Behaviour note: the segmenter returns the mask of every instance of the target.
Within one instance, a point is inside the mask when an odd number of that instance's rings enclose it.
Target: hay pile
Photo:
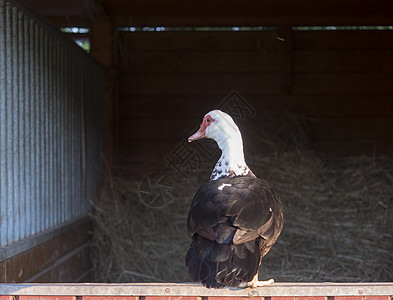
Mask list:
[[[272,182],[279,191],[285,207],[285,222],[283,231],[276,244],[262,262],[260,279],[274,278],[278,281],[333,281],[338,282],[361,281],[393,281],[393,159],[389,157],[330,157],[313,152],[308,149],[306,136],[299,122],[292,117],[285,116],[275,120],[263,118],[261,122],[254,120],[250,123],[260,125],[250,130],[245,138],[246,160],[256,175]],[[147,176],[142,180],[133,178],[124,168],[115,170],[108,176],[94,204],[95,209],[92,216],[95,222],[94,241],[94,261],[96,280],[100,282],[184,282],[190,280],[183,261],[190,242],[186,229],[187,214],[194,193],[201,184],[207,181],[215,161],[211,161],[201,167],[191,179],[186,179],[170,169],[165,173],[148,174],[151,184],[157,182],[163,186],[173,187],[173,191],[156,186],[157,197],[148,193]]]

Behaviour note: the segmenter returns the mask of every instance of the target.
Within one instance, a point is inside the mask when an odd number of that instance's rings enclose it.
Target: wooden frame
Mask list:
[[[90,244],[92,224],[89,218],[85,217],[73,222],[69,222],[56,229],[46,231],[5,247],[0,248],[0,282],[74,282],[89,281],[91,276],[91,271],[92,265],[90,257]]]
[[[165,297],[167,299],[174,297],[273,297],[314,297],[353,297],[362,297],[369,298],[366,296],[385,296],[377,299],[389,299],[393,294],[393,283],[389,282],[382,283],[277,283],[264,287],[253,289],[223,288],[225,289],[208,289],[199,284],[189,283],[138,283],[116,284],[95,284],[91,283],[87,284],[4,284],[0,285],[0,295],[19,295],[42,296],[95,296],[99,297],[106,296],[134,296],[138,297],[155,296]]]

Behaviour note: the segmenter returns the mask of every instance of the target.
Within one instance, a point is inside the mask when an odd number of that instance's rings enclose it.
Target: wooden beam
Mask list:
[[[282,91],[286,94],[291,93],[293,84],[293,76],[294,54],[293,32],[290,25],[283,25],[278,28],[277,36],[278,50],[279,79],[279,81]]]
[[[186,16],[154,16],[150,15],[142,16],[132,15],[128,16],[122,15],[113,15],[119,26],[150,27],[156,27],[160,26],[167,27],[214,27],[253,26],[279,26],[283,24],[290,24],[294,26],[391,26],[393,23],[393,18],[389,16],[377,15],[372,15],[362,16],[345,14],[339,15],[324,15],[318,16],[317,14],[303,15],[282,15],[278,12],[272,15],[250,16]]]
[[[113,67],[113,47],[114,31],[112,22],[111,18],[107,17],[103,17],[99,19],[94,19],[90,24],[90,41],[91,45],[90,50],[91,55],[95,57],[101,64],[107,67]]]
[[[63,1],[41,0],[26,0],[27,4],[32,7],[34,11],[44,16],[78,16],[86,13],[88,9],[89,1],[71,0]]]
[[[337,0],[323,0],[319,1],[297,0],[293,1],[289,0],[263,1],[255,0],[248,0],[240,2],[235,0],[223,0],[211,1],[207,0],[193,1],[188,1],[186,6],[182,0],[169,0],[165,1],[155,0],[146,1],[142,0],[125,1],[121,0],[103,0],[102,4],[106,12],[110,15],[159,16],[205,16],[209,17],[228,16],[241,16],[256,17],[273,15],[300,16],[305,16],[315,14],[319,16],[339,15],[368,16],[378,14],[382,16],[392,17],[392,11],[385,11],[385,9],[392,8],[392,3],[388,0],[376,0],[372,2],[367,1],[348,0],[344,2]]]
[[[164,2],[156,0],[148,1],[138,0],[125,2],[120,0],[106,0],[102,3],[109,15],[121,17],[120,21],[125,25],[140,26],[248,26],[288,24],[296,25],[393,25],[393,2],[388,0],[364,1],[348,0],[344,2],[336,0],[329,1],[327,0],[310,2],[305,0],[292,1],[288,0],[268,1],[251,0],[240,2],[234,0],[224,1],[211,1],[205,0],[188,2],[186,6],[179,0],[169,0]]]
[[[176,296],[196,296],[209,297],[213,296],[228,297],[256,297],[260,296],[269,297],[274,297],[278,296],[283,297],[295,296],[310,297],[321,296],[325,297],[338,296],[389,296],[393,295],[393,286],[391,282],[359,283],[297,283],[276,283],[263,287],[252,289],[231,288],[215,289],[209,289],[204,287],[200,284],[192,283],[142,283],[108,284],[88,283],[80,284],[8,284],[0,285],[0,295],[32,295],[83,296],[163,296],[167,297]]]
[[[115,127],[116,129],[114,116],[117,105],[116,86],[115,58],[116,46],[116,29],[111,18],[104,15],[101,10],[100,14],[90,22],[90,54],[97,59],[103,66],[107,67],[106,78],[105,112],[105,158],[108,169],[112,164],[116,146],[114,145]]]
[[[102,0],[102,10],[108,16],[117,17],[120,25],[129,26],[259,26],[264,25],[277,26],[282,24],[305,25],[393,25],[393,2],[389,0],[380,0],[368,1],[348,0],[344,1],[334,0],[309,1],[305,0],[284,0],[270,1],[248,0],[241,2],[233,0],[222,0],[212,1],[206,0],[188,1],[186,6],[183,1],[177,0],[160,1],[156,0],[147,1],[141,0],[126,1],[120,0]],[[47,17],[53,18],[60,17],[68,18],[79,17],[83,19],[95,18],[97,14],[96,9],[98,1],[80,1],[74,0],[63,2],[48,0],[26,0],[34,10]]]
[[[53,236],[51,232],[38,234],[35,238],[42,242],[29,249],[15,255],[5,260],[0,262],[0,282],[8,283],[11,282],[41,281],[50,282],[72,282],[92,268],[89,251],[90,233],[92,229],[92,224],[87,217],[79,221],[64,226],[65,231],[53,230],[54,233],[60,233],[59,235]],[[34,240],[34,236],[6,247],[22,247],[24,249],[21,244],[27,243],[31,245],[28,241]],[[53,238],[45,241],[43,234]]]
[[[56,25],[61,28],[62,27],[89,27],[90,22],[89,19],[83,16],[47,16],[46,18],[52,23]]]

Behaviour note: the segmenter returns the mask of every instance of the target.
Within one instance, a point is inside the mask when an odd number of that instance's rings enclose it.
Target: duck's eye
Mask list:
[[[209,115],[207,115],[203,120],[204,127],[205,126],[210,126],[211,123],[215,121],[216,120]]]

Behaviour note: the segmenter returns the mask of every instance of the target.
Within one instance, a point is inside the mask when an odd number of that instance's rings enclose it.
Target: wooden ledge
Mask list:
[[[239,289],[235,288],[213,289],[209,289],[205,288],[199,284],[189,283],[138,283],[116,284],[83,283],[79,284],[70,283],[42,284],[0,284],[0,295],[15,295],[68,296],[193,296],[202,297],[217,296],[226,297],[230,296],[243,297],[247,297],[304,296],[302,297],[319,296],[327,297],[336,296],[393,296],[393,282],[380,282],[378,283],[275,283],[271,285],[254,289]]]

